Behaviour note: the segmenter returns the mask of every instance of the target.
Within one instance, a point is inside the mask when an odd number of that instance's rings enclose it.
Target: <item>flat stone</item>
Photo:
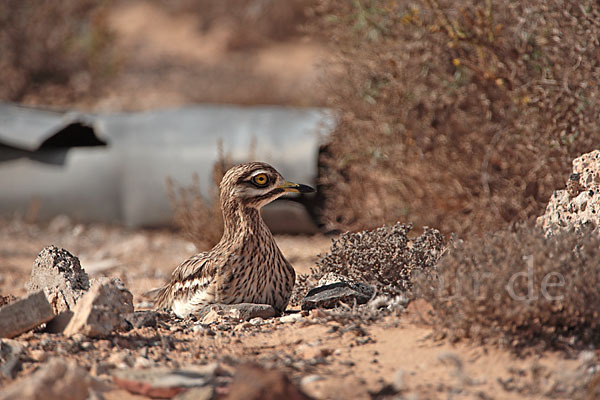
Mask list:
[[[77,365],[73,362],[67,362],[60,359],[52,359],[42,366],[32,375],[24,379],[13,383],[0,392],[0,400],[86,400],[90,395],[90,391],[91,379],[85,370]]]
[[[246,321],[259,317],[264,319],[273,317],[277,315],[277,311],[270,305],[265,304],[245,303],[238,304],[214,304],[204,307],[197,315],[199,319],[204,323],[208,323],[215,322],[221,319],[220,317],[226,317]]]
[[[302,310],[310,310],[316,308],[332,308],[337,306],[341,303],[351,305],[355,302],[358,304],[365,304],[370,300],[374,293],[374,288],[365,284],[357,282],[338,282],[314,288],[310,290],[301,303]]]
[[[117,370],[112,372],[113,380],[116,385],[132,393],[147,396],[153,398],[171,398],[191,388],[212,386],[216,376],[222,372],[217,364],[210,364],[203,367],[197,367],[182,369],[170,369],[162,367],[143,369],[131,369]]]
[[[123,316],[134,311],[133,304],[133,295],[118,281],[113,280],[107,282],[95,284],[78,302],[74,310],[74,314],[64,331],[65,336],[71,336],[78,333],[81,333],[89,337],[100,337],[108,335],[117,329],[123,329],[128,326]]]
[[[52,306],[43,291],[39,291],[24,298],[12,302],[0,308],[0,337],[8,338],[16,336],[49,321],[55,317]]]
[[[48,246],[41,251],[34,262],[30,278],[26,285],[29,294],[40,290],[44,290],[55,314],[73,309],[77,301],[90,287],[88,275],[81,267],[79,259],[64,249],[61,249],[55,246]]]
[[[236,371],[232,382],[229,388],[228,400],[278,400],[282,399],[295,400],[310,400],[311,398],[294,385],[284,373],[276,370],[267,370],[255,364],[242,364]]]

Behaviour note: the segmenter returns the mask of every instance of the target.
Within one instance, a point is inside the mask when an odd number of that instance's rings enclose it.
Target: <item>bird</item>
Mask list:
[[[187,259],[174,269],[167,284],[157,290],[155,306],[160,309],[169,309],[182,318],[197,313],[207,305],[219,303],[224,304],[255,303],[270,304],[280,316],[287,306],[295,283],[295,271],[279,249],[271,232],[262,218],[260,211],[262,207],[289,192],[308,193],[316,191],[310,186],[286,181],[275,168],[265,162],[249,162],[232,167],[224,175],[219,185],[220,204],[223,217],[224,231],[221,239],[210,251],[198,253]]]

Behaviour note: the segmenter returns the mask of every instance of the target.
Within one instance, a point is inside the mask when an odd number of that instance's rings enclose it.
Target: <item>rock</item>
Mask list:
[[[81,266],[78,258],[74,256],[66,250],[57,248],[56,246],[48,246],[40,252],[34,263],[30,278],[26,285],[29,294],[40,290],[44,290],[53,309],[55,314],[73,309],[77,301],[90,287],[88,276]]]
[[[0,373],[6,378],[13,379],[21,369],[20,357],[23,351],[23,345],[17,341],[9,339],[2,339],[0,342]]]
[[[321,385],[325,379],[323,376],[312,374],[314,375],[308,375],[303,377],[300,381],[300,387],[306,395],[312,396],[316,398],[325,398],[327,397],[322,395]]]
[[[204,323],[210,323],[220,321],[222,317],[231,318],[238,320],[248,321],[254,318],[262,318],[264,319],[273,317],[277,315],[276,310],[270,305],[265,304],[243,303],[238,304],[214,304],[204,307],[197,315],[200,320]]]
[[[214,388],[209,386],[204,386],[206,387],[192,388],[181,393],[174,397],[174,400],[212,400],[215,396],[215,392]]]
[[[338,306],[341,302],[351,305],[355,302],[358,304],[365,304],[370,300],[374,293],[374,288],[365,284],[357,282],[339,282],[318,287],[311,289],[301,302],[301,306],[303,310],[310,310],[316,308],[332,308]]]
[[[149,327],[155,328],[156,327],[161,314],[160,312],[151,310],[145,310],[143,311],[137,311],[124,315],[124,319],[134,328]]]
[[[317,283],[316,287],[324,286],[340,282],[348,282],[351,280],[350,279],[342,275],[331,272],[328,272],[321,277]]]
[[[129,368],[134,366],[135,361],[128,351],[119,351],[111,354],[106,361],[108,363],[116,368],[120,369],[124,369]]]
[[[228,400],[308,400],[312,399],[295,386],[284,373],[274,370],[266,370],[259,366],[254,364],[243,364],[237,369],[232,382],[229,388]]]
[[[0,295],[0,307],[1,307],[10,303],[16,300],[16,297],[11,295],[5,296]]]
[[[123,316],[134,311],[133,306],[133,295],[118,281],[112,280],[112,281],[96,284],[80,299],[75,308],[73,317],[65,329],[64,335],[71,336],[77,333],[81,333],[89,337],[99,337],[108,335],[116,329],[125,328],[127,324],[124,319]]]
[[[300,386],[303,387],[310,385],[315,382],[320,381],[325,379],[323,377],[319,375],[314,374],[312,375],[308,375],[303,377],[300,382]]]
[[[55,317],[52,306],[43,291],[39,291],[24,298],[15,301],[0,308],[0,337],[4,337],[8,338],[16,336],[49,321]]]
[[[46,324],[45,332],[50,333],[62,333],[72,318],[73,316],[73,312],[69,310],[70,311],[65,311],[61,313],[53,319]]]
[[[291,314],[280,317],[279,319],[281,323],[293,323],[302,321],[303,319],[302,315],[299,313],[293,313],[295,314]]]
[[[410,298],[404,295],[395,296],[391,296],[383,294],[385,295],[380,295],[373,298],[368,302],[368,306],[372,309],[375,310],[383,308],[387,308],[389,310],[401,310],[405,309],[410,302]]]
[[[551,197],[543,215],[537,218],[536,225],[542,228],[547,236],[570,230],[580,230],[583,226],[600,227],[600,150],[595,150],[572,160],[573,169],[567,181],[566,190],[556,190]]]
[[[224,374],[224,371],[216,364],[210,364],[203,367],[195,367],[183,369],[171,369],[160,367],[141,370],[137,369],[129,369],[114,371],[112,373],[114,383],[120,387],[132,393],[138,394],[154,398],[171,398],[191,388],[198,387],[212,386],[215,384],[217,375]]]
[[[396,392],[401,392],[407,389],[406,378],[407,374],[405,373],[407,372],[402,369],[398,369],[394,374],[391,384],[393,388]]]
[[[52,359],[42,366],[32,375],[22,380],[15,382],[0,392],[0,400],[86,400],[90,395],[90,387],[92,380],[83,368],[79,367],[73,362],[69,362],[58,359]]]

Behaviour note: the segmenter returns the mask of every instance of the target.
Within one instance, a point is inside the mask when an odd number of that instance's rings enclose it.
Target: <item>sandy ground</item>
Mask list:
[[[597,370],[598,353],[583,350],[576,359],[554,352],[523,356],[497,347],[464,342],[454,344],[433,339],[433,329],[426,324],[428,305],[413,301],[406,312],[382,313],[380,317],[367,321],[341,314],[320,311],[304,314],[298,322],[283,322],[277,317],[258,324],[219,323],[200,328],[194,321],[170,320],[156,328],[142,327],[101,339],[69,338],[39,331],[26,333],[15,338],[25,349],[21,370],[13,377],[0,374],[0,388],[21,382],[52,356],[74,360],[96,378],[106,383],[105,399],[143,399],[117,387],[110,376],[115,369],[160,366],[172,368],[217,362],[226,367],[250,360],[283,371],[308,394],[318,399],[364,399],[393,397],[409,399],[568,399],[587,396],[583,385]],[[117,3],[108,16],[108,22],[117,35],[116,50],[122,56],[114,88],[77,105],[97,111],[141,110],[200,102],[258,104],[321,105],[324,99],[317,83],[326,78],[322,66],[327,63],[328,51],[319,44],[297,37],[285,42],[267,43],[252,49],[232,50],[227,46],[232,30],[226,25],[217,25],[209,31],[200,31],[192,18],[162,12],[155,4],[142,1]],[[119,277],[134,295],[134,303],[141,307],[144,301],[141,294],[162,284],[176,265],[197,251],[195,246],[170,230],[129,230],[116,226],[86,225],[74,223],[65,217],[58,217],[49,224],[28,224],[19,219],[0,221],[0,295],[23,296],[34,259],[43,247],[53,244],[66,249],[80,258],[83,267],[91,277]],[[320,254],[328,250],[331,239],[323,236],[277,236],[277,242],[298,273],[308,273]]]
[[[16,378],[0,377],[0,387],[33,373],[39,365],[52,356],[71,358],[109,386],[104,395],[107,399],[143,398],[116,387],[112,382],[110,372],[114,368],[161,366],[174,367],[205,364],[216,361],[225,365],[249,360],[284,371],[308,394],[320,399],[354,399],[384,398],[385,388],[392,384],[403,398],[503,399],[572,398],[572,392],[579,389],[589,370],[589,359],[598,357],[592,352],[582,352],[579,359],[568,359],[563,354],[551,352],[522,357],[497,347],[463,343],[452,344],[432,339],[432,329],[423,323],[427,318],[428,304],[413,301],[406,312],[382,316],[372,321],[363,321],[324,311],[305,313],[298,322],[283,322],[278,318],[269,319],[260,324],[245,323],[198,329],[193,321],[178,321],[156,328],[144,327],[117,334],[111,338],[90,340],[90,346],[79,346],[80,338],[66,338],[59,334],[30,332],[14,338],[26,347],[29,354]],[[0,228],[0,294],[22,296],[35,256],[45,246],[54,243],[80,257],[83,268],[93,277],[118,276],[134,294],[134,303],[141,301],[141,293],[162,283],[176,264],[195,252],[195,246],[170,231],[135,231],[114,227],[73,224],[62,216],[45,226],[26,224],[18,220],[4,221]],[[331,239],[323,236],[302,237],[278,236],[277,242],[299,273],[309,272],[319,253],[327,252]],[[167,338],[171,345],[165,347],[163,338]]]
[[[160,5],[142,1],[129,1],[112,6],[106,20],[115,36],[114,50],[119,56],[115,80],[105,92],[84,102],[79,106],[99,111],[143,110],[186,105],[192,103],[278,104],[282,105],[311,106],[324,104],[320,83],[325,79],[325,68],[329,55],[323,46],[305,37],[295,37],[288,40],[268,42],[249,48],[231,49],[229,45],[235,30],[230,24],[220,23],[206,31],[199,29],[198,22],[194,15],[182,13],[167,13]]]

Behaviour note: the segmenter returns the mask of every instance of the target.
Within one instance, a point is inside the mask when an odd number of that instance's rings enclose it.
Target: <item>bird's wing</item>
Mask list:
[[[172,273],[169,283],[160,289],[156,297],[155,306],[158,308],[170,308],[174,299],[194,292],[208,286],[215,271],[215,262],[211,259],[210,254],[205,252],[194,255],[180,264]]]

